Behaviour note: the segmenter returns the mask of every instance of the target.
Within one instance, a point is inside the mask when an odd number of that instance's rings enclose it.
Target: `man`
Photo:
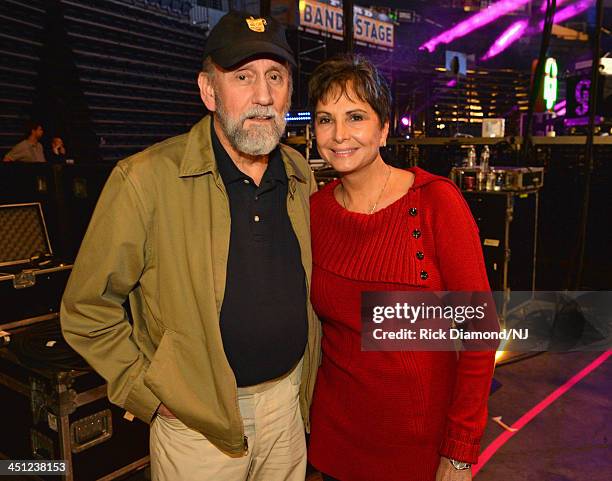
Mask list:
[[[202,100],[213,114],[204,118],[187,134],[170,139],[118,163],[111,175],[97,205],[61,304],[62,328],[67,341],[108,381],[109,399],[151,424],[152,479],[168,481],[215,480],[304,481],[306,463],[304,433],[319,359],[320,327],[309,302],[311,259],[309,232],[309,194],[316,188],[311,172],[302,156],[279,142],[290,100],[293,57],[282,26],[270,18],[258,19],[232,12],[221,19],[207,38],[203,71],[198,78]],[[130,302],[133,324],[122,306],[127,296]]]
[[[13,162],[13,161],[34,163],[46,161],[42,145],[40,141],[43,136],[44,132],[42,125],[40,123],[33,121],[29,121],[26,123],[25,134],[25,139],[17,144],[5,155],[3,160],[6,162]]]

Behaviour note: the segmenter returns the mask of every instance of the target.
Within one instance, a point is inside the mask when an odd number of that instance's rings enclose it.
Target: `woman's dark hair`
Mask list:
[[[360,100],[369,104],[378,116],[381,127],[389,120],[391,109],[391,96],[389,87],[387,82],[370,61],[360,55],[344,55],[326,60],[317,67],[310,77],[308,88],[309,92],[309,102],[313,113],[319,101],[327,101],[329,95],[348,95],[349,86]]]

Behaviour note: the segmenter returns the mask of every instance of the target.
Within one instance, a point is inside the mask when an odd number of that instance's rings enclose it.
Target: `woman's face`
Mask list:
[[[378,116],[368,103],[359,99],[349,84],[347,88],[347,94],[340,95],[340,89],[331,92],[324,101],[319,101],[315,109],[315,132],[318,150],[323,159],[330,163],[335,170],[343,175],[357,171],[371,164],[379,156],[379,149],[385,143],[389,128],[388,121],[381,128]]]

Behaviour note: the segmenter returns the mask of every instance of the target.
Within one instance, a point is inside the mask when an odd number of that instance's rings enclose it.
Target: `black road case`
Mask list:
[[[471,210],[479,229],[490,286],[494,291],[505,291],[509,289],[517,291],[532,291],[535,287],[535,268],[537,233],[538,190],[519,192],[462,192]]]
[[[40,203],[12,204],[0,205],[0,327],[9,323],[14,327],[15,323],[28,324],[46,320],[49,316],[59,311],[59,304],[71,270],[72,265],[55,259],[47,231],[42,209]]]
[[[0,412],[4,413],[0,441],[0,457],[15,460],[20,459],[65,460],[68,466],[68,474],[61,476],[41,476],[37,478],[43,480],[84,481],[121,479],[134,472],[145,468],[148,464],[148,426],[109,402],[104,381],[92,371],[60,370],[27,367],[11,348],[21,336],[27,336],[45,323],[11,332],[10,346],[0,349]]]
[[[109,402],[105,382],[67,344],[60,333],[59,306],[72,265],[59,262],[53,254],[40,204],[36,203],[0,205],[0,412],[3,416],[0,425],[0,458],[15,460],[66,460],[68,467],[67,475],[33,477],[40,480],[87,481],[120,479],[148,466],[148,426]]]

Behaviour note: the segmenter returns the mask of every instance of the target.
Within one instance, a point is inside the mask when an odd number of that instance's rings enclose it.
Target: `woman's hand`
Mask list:
[[[455,469],[448,458],[442,457],[441,456],[440,461],[436,475],[435,481],[472,481],[472,476],[471,469],[459,470]]]

